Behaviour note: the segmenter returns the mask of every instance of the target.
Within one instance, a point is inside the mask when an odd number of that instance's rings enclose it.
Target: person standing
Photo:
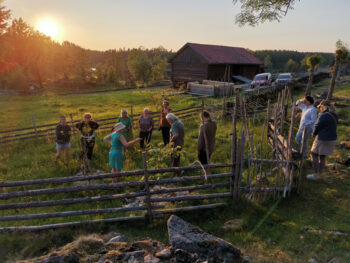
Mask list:
[[[104,139],[104,141],[112,147],[110,152],[109,153],[109,158],[110,168],[112,169],[112,173],[120,173],[123,168],[124,160],[124,147],[127,148],[140,141],[141,141],[141,138],[138,138],[132,141],[128,142],[125,138],[123,134],[125,132],[126,126],[122,123],[120,122],[115,125],[115,130],[113,134],[107,135]],[[118,177],[116,177],[112,179],[113,184],[114,183],[118,181]]]
[[[169,142],[170,138],[170,125],[166,118],[167,113],[171,113],[171,109],[169,107],[169,102],[166,100],[164,100],[162,104],[162,108],[160,118],[159,124],[159,128],[162,132],[163,142],[165,147]]]
[[[93,150],[95,143],[95,137],[94,132],[97,128],[98,130],[99,125],[96,121],[92,120],[92,114],[90,113],[85,113],[83,116],[83,120],[78,123],[75,125],[76,127],[81,133],[82,154],[82,158],[86,158],[90,162],[92,158]]]
[[[146,141],[146,145],[148,145],[150,143],[152,134],[152,131],[154,124],[152,116],[149,113],[149,109],[147,108],[145,108],[143,114],[142,113],[138,121],[140,130],[139,136],[142,140],[140,142],[140,146],[143,150],[144,146],[144,142]]]
[[[119,122],[125,125],[125,128],[123,134],[124,138],[128,141],[131,141],[133,137],[132,128],[133,128],[133,124],[131,119],[128,115],[128,114],[127,110],[122,110],[121,112],[121,116],[117,121],[118,124]]]
[[[318,107],[320,110],[320,114],[318,119],[313,133],[314,141],[311,150],[311,156],[314,170],[314,174],[307,175],[307,179],[314,180],[318,180],[321,178],[324,167],[325,167],[326,157],[332,154],[334,150],[337,138],[337,129],[338,117],[335,112],[335,108],[331,105],[329,101],[323,100]]]
[[[299,127],[298,131],[296,135],[296,140],[299,146],[299,152],[301,153],[303,149],[301,149],[302,144],[303,134],[304,127],[306,127],[306,138],[304,148],[304,157],[306,157],[307,153],[307,143],[308,139],[312,133],[314,126],[315,123],[317,119],[317,111],[315,107],[313,105],[314,101],[313,97],[309,96],[305,96],[304,98],[297,101],[296,103],[297,107],[302,110],[302,113]]]
[[[65,153],[65,157],[67,165],[69,165],[69,155],[70,143],[71,129],[69,125],[67,124],[65,116],[61,116],[59,124],[56,127],[56,147],[57,151],[55,159],[56,163],[60,157],[62,153],[63,149]]]
[[[217,125],[215,121],[211,120],[209,111],[203,111],[200,116],[202,121],[202,123],[200,127],[200,131],[198,141],[197,147],[198,153],[198,157],[199,161],[203,164],[208,164],[207,156],[208,157],[210,158],[215,149],[215,139],[217,127]]]
[[[166,118],[171,126],[171,128],[170,135],[171,133],[170,143],[174,149],[174,150],[171,156],[171,166],[174,167],[179,167],[180,163],[180,151],[181,151],[184,144],[184,138],[185,134],[184,127],[183,123],[179,120],[177,118],[174,114],[170,113],[166,115]]]

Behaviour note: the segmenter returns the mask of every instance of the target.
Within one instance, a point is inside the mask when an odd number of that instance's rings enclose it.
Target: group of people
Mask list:
[[[312,135],[314,139],[311,150],[311,159],[313,164],[314,172],[315,173],[307,175],[307,178],[311,180],[318,180],[321,178],[325,165],[326,157],[332,154],[336,145],[337,135],[337,129],[338,117],[336,113],[335,108],[329,101],[323,99],[317,107],[320,112],[318,119],[317,116],[317,110],[314,106],[314,100],[312,96],[306,96],[302,99],[298,100],[296,105],[300,108],[302,112],[301,119],[298,131],[296,135],[296,140],[299,146],[300,152],[304,152],[304,158],[307,154],[307,144],[308,138]],[[304,150],[300,148],[302,147],[303,134],[304,129],[306,129],[305,136]]]
[[[139,142],[142,149],[150,143],[154,126],[154,122],[148,108],[145,108],[138,121],[139,131],[139,137],[133,140],[133,122],[126,110],[121,110],[121,115],[117,122],[113,128],[112,133],[104,137],[104,141],[112,147],[109,153],[109,163],[113,173],[120,173],[124,166],[124,154],[129,147]],[[165,100],[162,104],[162,110],[161,110],[158,130],[162,132],[164,146],[170,145],[173,149],[171,156],[171,165],[177,168],[180,164],[180,153],[184,145],[185,139],[185,132],[184,125],[172,111],[169,106],[169,102]],[[203,111],[200,116],[202,123],[200,127],[198,142],[198,159],[203,164],[207,164],[215,148],[215,140],[217,125],[215,121],[211,119],[209,112]],[[81,158],[85,158],[88,162],[92,159],[94,144],[95,146],[95,136],[94,131],[99,128],[99,124],[92,119],[91,113],[85,113],[82,121],[78,122],[74,127],[81,132],[81,145],[82,149]],[[56,128],[56,149],[57,147],[56,162],[64,150],[67,163],[69,163],[69,151],[70,145],[71,129],[66,120],[65,116],[61,116],[60,121]],[[114,178],[113,182],[117,181]]]

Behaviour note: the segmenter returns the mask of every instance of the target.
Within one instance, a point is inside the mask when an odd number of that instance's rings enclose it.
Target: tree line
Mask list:
[[[66,41],[59,43],[36,30],[21,18],[10,20],[11,12],[2,4],[3,0],[0,0],[0,87],[3,88],[19,90],[27,90],[29,86],[35,85],[39,90],[51,85],[69,87],[73,86],[82,87],[89,85],[109,84],[114,85],[118,85],[122,83],[129,85],[139,81],[143,83],[164,79],[164,75],[165,69],[169,66],[167,60],[173,53],[162,47],[151,49],[140,48],[128,49],[113,49],[105,51],[95,51],[83,48],[73,43]]]

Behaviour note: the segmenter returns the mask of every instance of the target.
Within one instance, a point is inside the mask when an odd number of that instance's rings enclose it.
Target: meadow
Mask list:
[[[257,203],[244,200],[231,203],[229,207],[193,213],[184,213],[179,215],[203,229],[228,241],[241,249],[243,253],[253,257],[253,262],[305,262],[312,257],[323,263],[335,257],[341,262],[350,262],[350,215],[350,187],[349,168],[342,166],[339,170],[328,169],[324,181],[320,182],[303,181],[301,192],[286,199],[280,199],[274,202]],[[74,120],[79,119],[85,111],[90,111],[95,119],[118,116],[121,109],[129,109],[132,104],[134,113],[140,113],[144,107],[149,107],[151,111],[160,111],[161,97],[174,91],[162,89],[137,90],[75,96],[60,96],[54,95],[18,97],[0,97],[0,130],[32,125],[33,113],[38,124],[55,123],[60,115],[72,115]],[[134,239],[147,236],[167,243],[166,217],[156,221],[155,228],[149,228],[144,222],[89,226],[35,233],[0,234],[0,258],[7,260],[26,258],[39,255],[64,244],[81,235],[91,233],[120,232]],[[75,175],[79,170],[79,162],[75,157],[79,151],[78,135],[72,138],[71,163],[68,168],[61,160],[57,165],[53,162],[55,151],[55,138],[47,138],[0,145],[0,177],[2,181],[53,177]],[[213,112],[218,122],[217,145],[216,150],[211,159],[211,163],[220,163],[229,162],[232,122],[228,119],[222,119],[219,113]],[[339,112],[340,122],[338,129],[339,140],[349,140],[350,84],[337,86],[335,94]],[[196,142],[200,120],[196,119],[184,121],[186,133],[184,150],[185,156],[180,164],[187,165],[197,160]],[[108,148],[102,139],[108,132],[99,131],[94,152],[93,169],[108,172]],[[201,104],[196,97],[186,95],[168,96],[171,108],[177,109]],[[136,145],[128,154],[125,170],[142,169],[140,151]],[[244,219],[243,231],[229,232],[220,229],[224,222],[234,218]],[[348,152],[338,146],[336,152],[327,162],[343,161]],[[324,233],[319,234],[307,231],[309,229],[338,230],[348,234],[342,236]],[[264,115],[257,117],[252,129],[258,136],[261,132]],[[152,137],[152,146],[161,148],[161,134],[155,131]],[[154,166],[165,166],[169,164],[169,159],[165,157],[162,164],[154,162]],[[310,163],[306,162],[305,174],[311,171]],[[313,93],[322,91],[328,87],[324,84]],[[220,99],[207,99],[211,103],[220,103]],[[40,221],[27,221],[22,224],[36,224]],[[10,214],[15,214],[19,211],[6,211]],[[39,222],[47,224],[52,221],[46,220]],[[269,152],[269,147],[265,145],[264,150]],[[86,218],[98,218],[87,215]],[[56,207],[57,211],[64,208]],[[46,200],[41,195],[40,200]],[[134,136],[138,133],[135,129]]]

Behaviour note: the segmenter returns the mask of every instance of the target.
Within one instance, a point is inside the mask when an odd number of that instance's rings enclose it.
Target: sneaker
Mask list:
[[[305,177],[310,180],[316,181],[320,180],[313,174],[309,174]]]

